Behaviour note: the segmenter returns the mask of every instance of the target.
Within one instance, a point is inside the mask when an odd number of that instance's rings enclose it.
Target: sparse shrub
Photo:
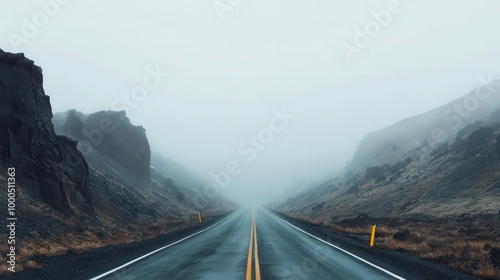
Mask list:
[[[482,249],[484,251],[489,252],[491,249],[491,245],[489,244],[485,244]]]
[[[24,264],[25,267],[34,269],[35,268],[40,268],[41,266],[37,263],[35,261],[29,260],[31,261],[26,262],[25,266]]]
[[[316,211],[321,209],[322,207],[323,209],[324,203],[319,203],[321,204],[318,204],[311,208],[312,211]]]
[[[410,232],[408,231],[400,231],[396,233],[393,236],[394,239],[397,240],[401,241],[405,241],[409,240],[410,236]]]

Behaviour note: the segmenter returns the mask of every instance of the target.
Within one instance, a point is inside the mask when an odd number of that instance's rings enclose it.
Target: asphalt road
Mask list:
[[[380,267],[372,264],[367,261],[315,238],[302,231],[263,208],[258,207],[253,210],[248,208],[239,210],[227,218],[203,231],[194,234],[139,258],[96,277],[94,279],[204,279],[330,279],[404,279]]]

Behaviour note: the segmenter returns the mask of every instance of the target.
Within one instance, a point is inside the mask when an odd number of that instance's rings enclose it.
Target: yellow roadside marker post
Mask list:
[[[198,212],[198,219],[201,224],[202,221],[201,214],[202,213]]]
[[[372,228],[371,232],[370,245],[372,248],[374,245],[375,237],[376,229],[376,225],[373,225]]]

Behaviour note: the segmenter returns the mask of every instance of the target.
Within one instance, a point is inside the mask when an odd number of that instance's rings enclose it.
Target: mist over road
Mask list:
[[[404,279],[399,276],[331,246],[306,234],[262,207],[257,207],[253,210],[249,208],[241,208],[233,214],[215,225],[185,238],[178,242],[152,254],[98,276],[92,279]]]

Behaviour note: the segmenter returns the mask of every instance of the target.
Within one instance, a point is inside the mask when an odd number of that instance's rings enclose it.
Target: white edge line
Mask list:
[[[277,215],[271,212],[274,215],[279,219],[296,229],[326,244],[330,246],[363,262],[379,270],[384,272],[389,275],[397,279],[402,280],[406,280],[406,279],[391,272],[368,261],[349,252],[337,246],[327,242],[303,230],[293,225],[285,220],[281,218]],[[266,209],[266,210],[270,212],[270,211]]]
[[[199,234],[208,230],[216,226],[229,218],[239,211],[235,211],[234,213],[213,225],[205,229],[186,237],[179,240],[170,244],[155,250],[149,253],[137,258],[122,265],[116,268],[102,274],[90,279],[91,280],[96,280],[113,273],[134,263],[149,256],[167,248],[177,244]]]

